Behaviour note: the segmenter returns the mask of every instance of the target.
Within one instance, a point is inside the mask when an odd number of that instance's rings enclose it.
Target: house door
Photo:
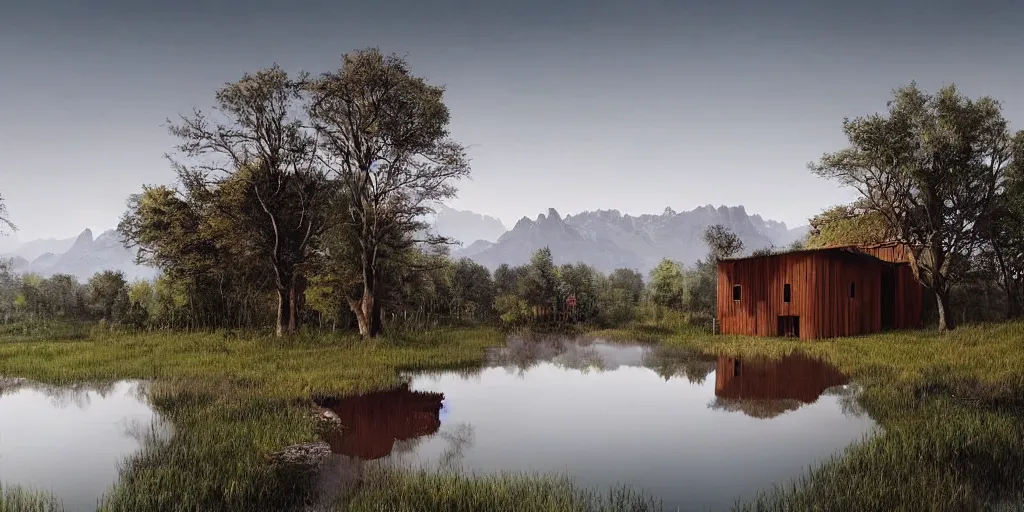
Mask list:
[[[896,307],[897,273],[895,267],[889,266],[885,266],[882,270],[880,291],[881,291],[880,303],[881,307],[881,326],[882,330],[890,330],[895,327]]]
[[[800,334],[799,327],[799,316],[778,316],[778,335],[784,337],[794,337],[799,338]]]

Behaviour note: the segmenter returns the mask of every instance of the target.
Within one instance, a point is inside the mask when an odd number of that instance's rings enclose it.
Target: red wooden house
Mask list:
[[[793,336],[803,339],[817,339],[873,333],[893,329],[915,328],[921,326],[922,287],[914,278],[906,257],[906,248],[897,244],[879,244],[870,246],[848,246],[794,251],[769,255],[721,260],[718,266],[718,320],[721,333],[764,336]]]

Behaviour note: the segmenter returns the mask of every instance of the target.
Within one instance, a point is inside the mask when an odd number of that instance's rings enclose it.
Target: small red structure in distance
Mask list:
[[[569,308],[575,308],[577,303],[577,300],[575,295],[571,295],[566,299],[566,303]]]

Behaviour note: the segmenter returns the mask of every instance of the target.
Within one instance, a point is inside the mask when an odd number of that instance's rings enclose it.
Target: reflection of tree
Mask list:
[[[834,367],[826,363],[796,352],[777,360],[743,360],[722,356],[718,358],[716,372],[716,398],[708,407],[715,409],[729,411],[739,411],[756,418],[770,418],[798,408],[802,405],[814,403],[827,389],[837,387],[843,388],[850,380]],[[856,402],[851,393],[849,402]]]
[[[716,357],[677,347],[642,347],[638,345],[610,343],[597,339],[575,339],[558,336],[531,336],[527,337],[510,337],[506,346],[489,353],[489,361],[492,365],[504,367],[511,373],[524,376],[525,372],[543,362],[550,362],[564,368],[588,372],[592,370],[601,371],[611,371],[623,366],[640,366],[650,368],[666,380],[673,378],[685,378],[692,384],[702,384],[715,369]]]
[[[701,354],[687,349],[672,347],[656,347],[645,354],[644,365],[653,370],[666,381],[672,378],[685,378],[692,384],[701,385],[711,373],[715,371],[717,358]]]
[[[526,336],[510,336],[504,347],[489,351],[488,360],[491,365],[504,367],[510,371],[518,371],[519,375],[545,361],[550,361],[565,352],[570,344],[575,343],[562,337],[539,335],[530,335]]]
[[[407,383],[396,389],[325,401],[321,405],[330,409],[337,415],[343,428],[329,435],[327,441],[335,453],[366,460],[373,460],[387,456],[393,451],[396,441],[404,441],[436,433],[440,426],[439,414],[444,396],[440,393],[411,391]]]
[[[129,392],[138,395],[140,384],[135,382],[83,383],[59,386],[27,381],[22,381],[20,385],[4,388],[0,386],[0,396],[25,391],[32,391],[43,395],[53,407],[63,409],[73,405],[82,410],[88,409],[96,395],[103,400],[112,395],[118,386],[125,383],[130,384]],[[144,397],[138,396],[140,402],[144,401]]]
[[[796,410],[804,404],[798,400],[794,399],[769,400],[759,399],[734,399],[717,397],[707,406],[712,409],[728,412],[741,412],[751,417],[761,419],[767,419],[775,417],[784,413]]]
[[[460,466],[465,454],[465,450],[473,445],[475,434],[472,426],[468,424],[460,424],[450,430],[442,432],[441,436],[448,442],[448,446],[442,454],[439,461],[439,469],[447,471],[456,471]]]
[[[858,396],[861,390],[859,386],[852,384],[830,387],[823,392],[823,396],[832,396],[837,397],[837,401],[841,408],[843,414],[849,417],[859,418],[867,414],[865,410],[858,400]]]

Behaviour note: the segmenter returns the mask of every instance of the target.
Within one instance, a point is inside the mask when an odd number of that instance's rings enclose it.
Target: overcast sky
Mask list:
[[[474,175],[451,206],[497,216],[508,225],[553,207],[565,214],[590,209],[614,209],[635,214],[711,204],[744,205],[749,211],[796,226],[828,205],[847,201],[851,194],[809,174],[805,163],[842,146],[841,119],[883,109],[892,89],[915,79],[929,91],[954,81],[972,96],[991,95],[1003,101],[1010,122],[1024,123],[1023,8],[1008,1],[859,2],[799,1],[568,0],[474,1],[377,0],[357,3],[308,0],[271,1],[5,0],[0,24],[0,187],[21,239],[73,236],[85,228],[115,227],[127,197],[146,184],[170,184],[174,178],[162,156],[174,143],[161,124],[168,117],[210,104],[216,87],[271,63],[317,72],[337,68],[342,52],[373,46],[407,55],[415,73],[446,86],[454,136],[471,147]]]

